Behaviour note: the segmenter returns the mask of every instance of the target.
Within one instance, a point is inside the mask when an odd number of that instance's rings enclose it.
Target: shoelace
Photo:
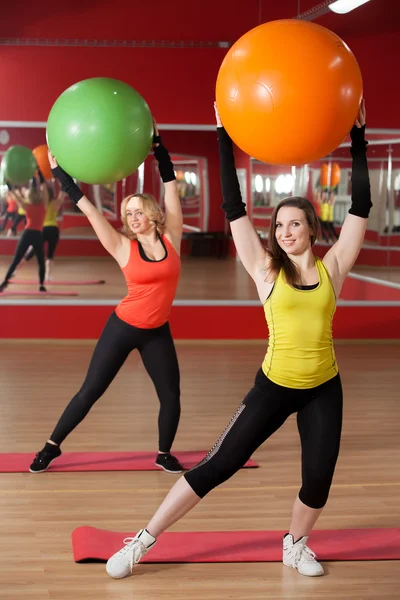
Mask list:
[[[147,550],[144,544],[139,539],[135,537],[136,538],[124,538],[123,543],[127,545],[119,552],[120,556],[125,556],[129,552],[131,552],[130,559],[130,571],[132,572],[134,565],[138,563]]]
[[[40,463],[41,462],[43,462],[45,460],[48,453],[47,453],[44,451],[40,451],[40,452],[36,454],[36,461]]]
[[[159,454],[159,457],[165,461],[169,461],[178,463],[179,462],[177,458],[174,456],[170,454]]]
[[[290,553],[293,560],[294,565],[296,568],[303,557],[306,560],[315,560],[316,554],[309,548],[305,545],[296,544],[290,549]]]
[[[36,455],[36,461],[40,463],[41,462],[45,461],[48,457],[49,458],[51,459],[56,457],[52,455],[52,454],[43,450],[43,451],[38,452]]]
[[[172,462],[176,462],[177,463],[179,462],[177,458],[175,456],[171,455],[167,455],[169,460]]]

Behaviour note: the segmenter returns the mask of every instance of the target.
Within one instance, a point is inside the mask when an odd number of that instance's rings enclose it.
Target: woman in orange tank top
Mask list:
[[[126,279],[128,293],[109,318],[94,351],[86,378],[81,388],[67,406],[51,436],[41,451],[36,454],[29,472],[38,473],[46,470],[54,459],[61,455],[60,445],[73,429],[82,421],[94,404],[104,393],[112,382],[132,350],[137,349],[154,384],[160,404],[158,423],[159,433],[158,453],[155,460],[157,466],[171,473],[180,473],[183,467],[170,452],[178,427],[180,415],[180,377],[177,356],[168,321],[180,274],[180,249],[183,227],[183,219],[174,170],[168,151],[162,143],[155,124],[155,134],[153,148],[165,190],[165,215],[154,198],[147,194],[133,194],[124,199],[121,206],[122,229],[119,233],[84,195],[69,175],[58,166],[54,157],[49,155],[53,175],[59,179],[63,189],[87,217],[102,244],[118,263]]]
[[[3,281],[0,285],[0,294],[6,288],[15,270],[23,259],[25,254],[30,246],[33,247],[36,255],[39,269],[39,292],[47,292],[44,286],[45,270],[45,265],[42,234],[42,229],[49,197],[48,190],[43,176],[38,168],[40,184],[33,178],[30,188],[26,189],[18,189],[7,183],[11,194],[18,206],[24,210],[26,214],[26,225],[20,239],[12,262],[7,272]]]
[[[5,203],[3,209],[2,215],[0,216],[4,217],[3,223],[0,227],[0,233],[6,230],[8,222],[9,220],[11,223],[11,227],[8,235],[11,235],[12,231],[14,218],[17,213],[18,207],[15,200],[9,190],[9,192],[6,194]]]

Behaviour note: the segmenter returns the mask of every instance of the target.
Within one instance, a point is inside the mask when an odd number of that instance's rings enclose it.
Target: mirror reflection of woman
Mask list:
[[[59,236],[58,215],[65,197],[65,194],[61,189],[55,198],[54,195],[53,188],[48,190],[49,194],[49,199],[44,220],[42,233],[44,248],[47,248],[45,267],[45,281],[49,283],[52,279],[52,272],[55,255],[59,240]],[[23,263],[29,262],[35,254],[35,250],[32,246],[25,255]]]
[[[45,263],[43,246],[42,231],[48,200],[48,189],[42,174],[39,169],[39,174],[40,184],[34,177],[29,188],[24,188],[20,189],[13,186],[8,183],[9,190],[20,210],[23,210],[26,216],[26,225],[20,239],[12,262],[0,287],[0,293],[5,290],[14,272],[23,259],[25,254],[31,245],[34,249],[39,267],[39,292],[47,292],[44,285],[45,275]]]

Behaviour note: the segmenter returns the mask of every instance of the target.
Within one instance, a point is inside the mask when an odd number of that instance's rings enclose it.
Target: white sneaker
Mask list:
[[[106,566],[107,573],[112,577],[117,579],[126,577],[132,573],[133,568],[151,548],[155,545],[157,540],[152,535],[148,533],[146,529],[141,529],[134,538],[125,538],[123,541],[126,545],[109,559]]]
[[[308,536],[301,537],[295,544],[292,534],[285,534],[283,541],[283,561],[284,565],[296,569],[300,574],[313,577],[317,576],[321,576],[325,573],[322,565],[315,560],[316,556],[312,550],[306,546]]]

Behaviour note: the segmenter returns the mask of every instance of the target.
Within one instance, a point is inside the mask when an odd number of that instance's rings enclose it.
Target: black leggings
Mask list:
[[[290,415],[297,412],[297,421],[302,447],[302,485],[299,495],[300,500],[308,506],[317,509],[323,507],[327,500],[339,451],[342,421],[342,388],[339,374],[320,386],[310,389],[293,389],[280,386],[268,379],[260,368],[256,376],[255,384],[238,409],[225,430],[208,454],[201,462],[185,474],[185,478],[196,494],[201,498],[214,488],[227,480],[243,466],[259,446],[281,427]]]
[[[39,268],[39,276],[40,284],[43,285],[45,274],[45,265],[43,245],[42,232],[37,230],[29,229],[25,229],[21,236],[12,262],[5,277],[5,281],[9,280],[19,263],[20,263],[29,247],[32,246],[36,255]]]
[[[320,224],[321,232],[322,236],[325,241],[329,241],[330,238],[338,240],[339,236],[336,230],[332,221],[324,221],[320,220]]]
[[[13,223],[11,228],[14,235],[16,235],[18,226],[22,222],[26,223],[26,215],[24,214],[20,215],[17,211],[14,215]]]
[[[55,251],[57,247],[59,239],[59,228],[56,226],[45,226],[42,231],[43,245],[47,243],[47,259],[51,261],[54,257]],[[31,260],[35,253],[33,246],[25,256],[25,260],[27,261]]]
[[[160,403],[158,422],[159,434],[159,450],[166,453],[170,450],[176,434],[180,417],[180,378],[179,367],[175,348],[168,323],[153,329],[140,329],[123,322],[114,312],[110,317],[95,348],[84,383],[79,391],[71,400],[61,417],[50,439],[59,445],[84,418],[98,399],[103,395],[119,371],[132,350],[138,349],[145,367],[155,387]]]
[[[4,220],[1,226],[0,227],[0,232],[2,232],[6,229],[8,221],[12,222],[11,223],[11,228],[13,225],[16,212],[6,212],[4,216]]]

